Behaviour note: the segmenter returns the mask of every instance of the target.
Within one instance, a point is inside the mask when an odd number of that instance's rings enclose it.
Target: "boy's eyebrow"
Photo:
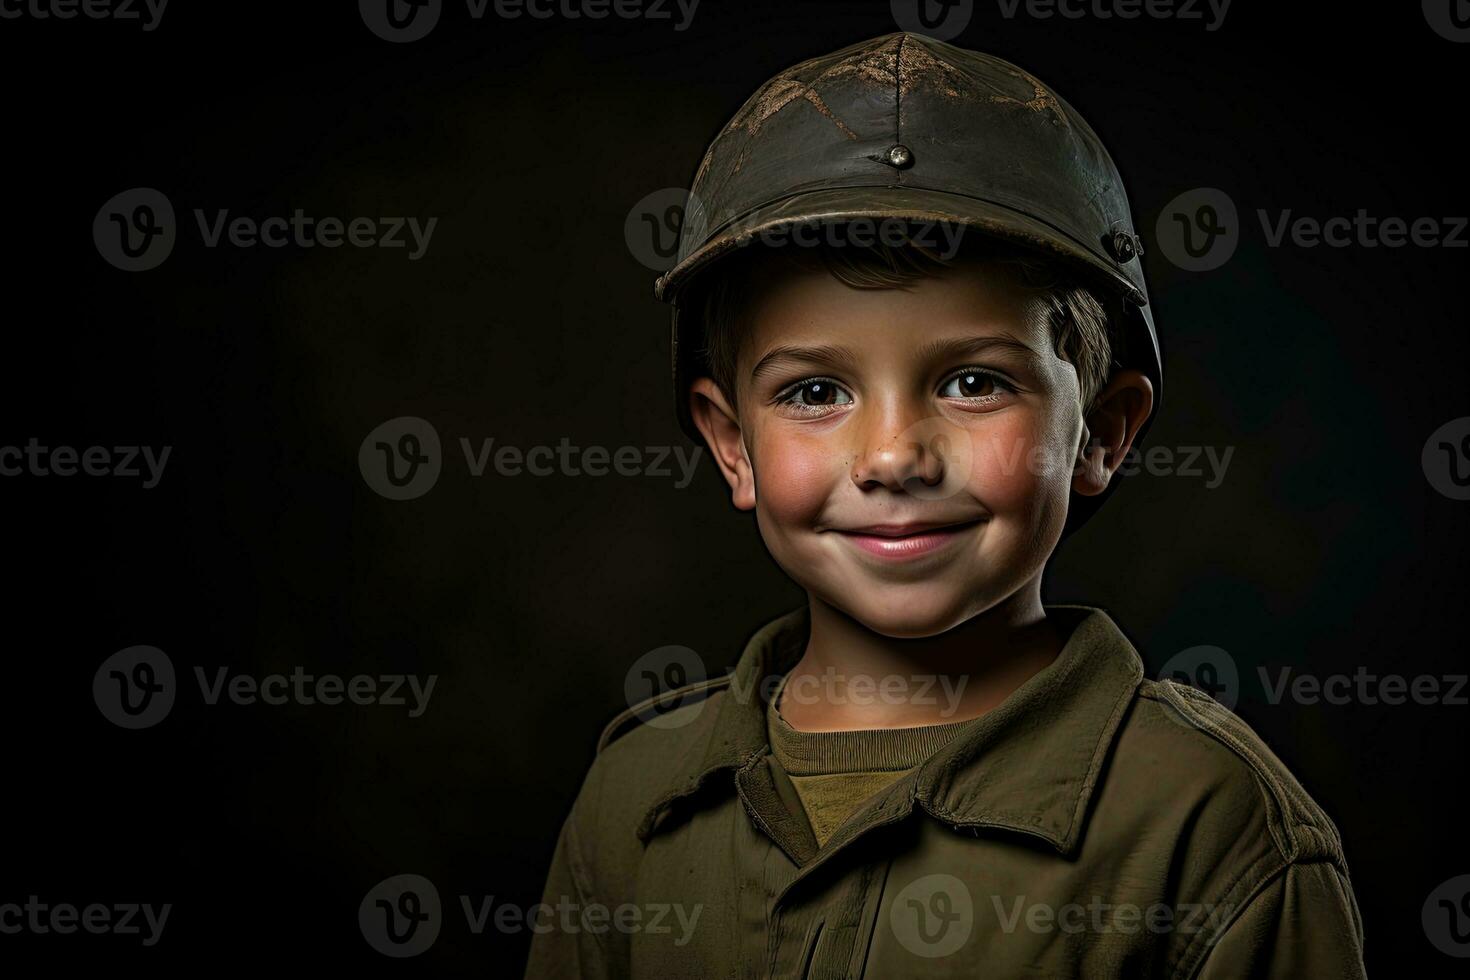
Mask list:
[[[840,365],[851,365],[854,360],[852,352],[846,348],[828,345],[806,346],[780,345],[767,352],[754,367],[751,374],[752,381],[758,380],[763,373],[774,370],[780,362],[788,360],[823,363],[834,363]]]
[[[1031,346],[1008,334],[967,337],[935,341],[921,347],[918,352],[923,359],[947,359],[992,352],[1015,355],[1030,363],[1039,361],[1039,354]]]
[[[934,341],[920,347],[917,352],[922,360],[943,360],[977,355],[992,351],[1015,356],[1034,366],[1040,359],[1038,353],[1029,345],[1007,334],[964,337]],[[766,353],[752,370],[751,379],[756,382],[765,372],[774,371],[782,361],[794,361],[851,365],[855,359],[852,352],[846,348],[828,345],[806,346],[781,345]]]

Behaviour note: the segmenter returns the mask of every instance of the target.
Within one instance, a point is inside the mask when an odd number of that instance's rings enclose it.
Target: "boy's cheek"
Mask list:
[[[970,495],[995,514],[1032,511],[1051,487],[1069,487],[1072,458],[1069,430],[1064,420],[1015,413],[971,432],[962,444],[953,440],[954,430],[947,425],[944,432],[950,437],[945,485],[949,493]],[[815,522],[851,475],[853,451],[830,439],[777,428],[755,433],[752,443],[758,507],[777,525],[798,526]]]
[[[973,435],[970,485],[986,489],[989,496],[1008,500],[1024,494],[1037,480],[1035,461],[1042,451],[1038,447],[1044,446],[1033,426],[1017,422],[989,426]]]
[[[756,493],[758,506],[781,524],[815,520],[845,473],[843,458],[834,448],[817,440],[787,437],[781,438],[765,437],[755,444]]]
[[[972,441],[972,455],[968,484],[974,496],[988,508],[997,513],[1028,509],[1036,503],[1037,498],[1053,487],[1069,485],[1072,456],[1065,432],[1059,427],[1042,422],[1038,425],[1019,420],[977,434]]]

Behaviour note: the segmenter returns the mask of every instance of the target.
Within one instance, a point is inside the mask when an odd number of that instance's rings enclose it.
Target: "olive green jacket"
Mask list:
[[[1337,828],[1241,719],[1190,686],[1145,679],[1140,656],[1104,611],[1082,606],[1051,606],[1048,614],[1076,624],[1058,658],[920,766],[870,799],[818,850],[808,825],[783,800],[769,761],[763,693],[801,657],[810,624],[805,608],[767,624],[752,638],[732,674],[663,695],[674,709],[660,715],[638,705],[610,723],[556,846],[527,970],[528,979],[618,978],[1197,977],[1362,977],[1363,930]]]

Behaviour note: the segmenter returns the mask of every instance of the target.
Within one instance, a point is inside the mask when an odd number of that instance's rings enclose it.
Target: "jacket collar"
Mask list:
[[[1103,609],[1077,605],[1047,606],[1048,614],[1075,625],[1057,658],[1018,688],[1002,704],[972,721],[970,726],[902,782],[909,788],[904,810],[915,805],[955,828],[997,828],[1040,837],[1065,856],[1079,843],[1089,803],[1115,735],[1145,671],[1137,651]],[[637,832],[645,841],[656,831],[661,817],[720,771],[748,767],[768,751],[765,727],[766,700],[779,680],[801,657],[809,631],[809,614],[805,606],[764,625],[749,641],[701,735],[685,748],[667,791],[649,808]]]

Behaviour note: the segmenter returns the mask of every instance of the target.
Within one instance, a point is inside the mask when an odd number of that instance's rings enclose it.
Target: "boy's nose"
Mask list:
[[[854,460],[851,473],[854,483],[862,490],[883,488],[895,491],[909,491],[937,487],[944,482],[952,438],[941,430],[910,418],[906,424],[895,424],[898,420],[872,426],[864,435],[863,444]]]

